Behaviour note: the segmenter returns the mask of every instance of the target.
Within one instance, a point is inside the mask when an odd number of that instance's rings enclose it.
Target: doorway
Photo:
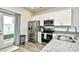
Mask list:
[[[3,15],[3,38],[4,44],[7,43],[12,42],[13,43],[14,42],[14,38],[15,32],[14,33],[15,25],[15,21],[14,16],[10,15]]]
[[[13,45],[14,41],[15,29],[15,19],[14,15],[4,13],[0,12],[0,30],[2,34],[0,36],[0,48],[3,48],[9,46],[9,45]]]
[[[1,32],[0,37],[0,49],[5,47],[13,45],[13,44],[18,45],[19,45],[19,41],[20,29],[20,14],[15,14],[17,13],[13,14],[5,12],[0,12],[0,34]]]

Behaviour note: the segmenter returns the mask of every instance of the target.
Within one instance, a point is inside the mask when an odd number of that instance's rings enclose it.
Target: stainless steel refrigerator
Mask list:
[[[38,40],[38,32],[40,29],[40,21],[28,21],[28,41],[33,42],[34,42],[34,43],[38,41],[37,38]]]

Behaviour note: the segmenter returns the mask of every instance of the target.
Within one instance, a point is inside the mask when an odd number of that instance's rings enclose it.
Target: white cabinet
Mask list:
[[[43,26],[44,24],[43,25],[44,20],[53,19],[54,21],[54,25],[71,25],[72,20],[71,22],[72,18],[72,9],[70,7],[69,9],[65,9],[56,11],[51,10],[53,11],[46,13],[34,16],[33,19],[39,19],[40,21],[40,25]]]
[[[38,32],[38,43],[41,43],[41,36],[42,32]]]

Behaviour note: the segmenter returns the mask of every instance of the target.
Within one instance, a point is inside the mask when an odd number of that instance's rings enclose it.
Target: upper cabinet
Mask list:
[[[57,10],[57,9],[53,11],[53,9],[50,11],[47,10],[47,12],[43,12],[39,14],[32,17],[32,19],[36,20],[40,20],[40,25],[43,26],[44,24],[44,20],[53,19],[54,21],[54,25],[64,25],[62,26],[67,25],[76,26],[77,28],[78,33],[79,31],[79,7],[75,7],[71,8],[67,8],[61,9],[61,8]],[[63,7],[62,6],[62,8],[63,8]]]
[[[54,25],[71,25],[72,20],[71,22],[72,17],[71,19],[72,15],[72,11],[71,8],[67,8],[69,9],[58,10],[45,13],[40,14],[32,17],[33,20],[40,20],[40,25],[43,26],[44,24],[44,20],[53,19],[54,21]]]

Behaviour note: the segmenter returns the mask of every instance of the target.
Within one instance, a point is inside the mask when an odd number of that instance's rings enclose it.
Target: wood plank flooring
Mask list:
[[[45,48],[43,47],[48,43],[42,42],[44,43],[37,43],[27,42],[23,45],[20,45],[18,50],[14,51],[15,52],[39,52],[43,49],[41,48]]]

